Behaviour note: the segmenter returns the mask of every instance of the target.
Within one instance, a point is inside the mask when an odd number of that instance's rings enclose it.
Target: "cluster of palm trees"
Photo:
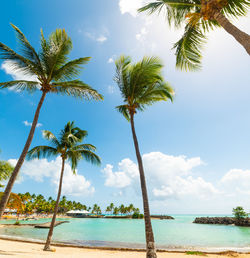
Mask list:
[[[58,193],[50,229],[44,250],[50,250],[50,242],[61,196],[63,175],[65,162],[69,160],[74,173],[80,159],[84,159],[94,164],[100,164],[100,159],[95,153],[95,147],[90,144],[80,144],[87,135],[86,131],[74,126],[73,122],[67,123],[58,138],[52,133],[44,130],[44,138],[51,142],[51,146],[37,146],[29,151],[39,117],[41,109],[47,95],[53,93],[76,97],[85,100],[102,100],[103,96],[94,89],[77,78],[83,67],[91,58],[84,57],[69,61],[68,57],[72,47],[72,41],[64,30],[58,29],[46,39],[42,30],[40,49],[37,53],[20,29],[12,25],[15,31],[23,53],[19,54],[4,44],[0,42],[0,58],[11,62],[12,69],[36,77],[34,81],[22,80],[9,81],[0,83],[0,89],[11,88],[31,93],[37,91],[41,91],[41,97],[36,109],[30,132],[22,152],[6,187],[0,203],[0,217],[2,216],[15,181],[26,157],[30,159],[43,157],[60,156],[62,161],[62,165]],[[168,0],[156,0],[146,5],[138,10],[139,12],[146,11],[150,13],[165,11],[168,22],[178,27],[187,19],[184,36],[173,46],[176,50],[176,66],[182,69],[198,69],[201,65],[201,48],[206,39],[205,34],[209,30],[221,26],[237,40],[246,50],[250,55],[250,36],[240,30],[230,23],[227,17],[239,17],[245,15],[250,5],[249,0]],[[154,237],[150,217],[150,213],[146,183],[142,160],[135,128],[135,115],[140,111],[144,111],[146,107],[160,101],[173,101],[174,91],[162,76],[163,65],[160,59],[156,57],[145,57],[137,63],[132,63],[132,59],[127,56],[122,56],[115,61],[116,69],[115,81],[119,87],[124,103],[116,108],[130,123],[138,164],[143,201],[146,240],[147,258],[156,258]],[[100,212],[97,205],[96,212]]]
[[[111,203],[110,205],[106,207],[106,213],[116,215],[120,214],[123,215],[131,215],[133,213],[140,213],[140,212],[139,208],[135,208],[133,204],[131,204],[127,206],[126,206],[123,204],[122,204],[119,206],[118,207],[113,204],[115,203]]]
[[[40,195],[32,194],[32,195],[28,192],[27,192],[23,194],[21,193],[17,193],[20,198],[22,202],[23,206],[21,213],[26,214],[31,214],[35,212],[38,213],[44,214],[44,213],[48,214],[53,213],[56,204],[56,200],[55,200],[51,197],[49,197],[46,201],[46,199],[43,195],[39,194]],[[58,213],[65,213],[70,210],[88,210],[87,206],[79,202],[67,200],[66,196],[62,196],[60,200],[58,209]]]

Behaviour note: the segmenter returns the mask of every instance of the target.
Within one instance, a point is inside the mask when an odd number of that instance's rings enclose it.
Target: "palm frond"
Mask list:
[[[234,17],[245,16],[250,8],[250,1],[248,0],[227,0],[227,5],[223,8],[223,12],[226,16],[234,18]]]
[[[16,35],[19,41],[21,48],[22,52],[26,58],[32,62],[34,64],[36,64],[36,69],[40,71],[40,74],[43,74],[43,68],[42,68],[39,56],[35,50],[31,45],[25,36],[19,28],[12,24],[11,25],[16,32]]]
[[[53,146],[57,148],[60,144],[58,139],[57,138],[53,133],[48,130],[44,130],[42,131],[43,137],[43,138],[52,142]]]
[[[61,67],[57,70],[56,69],[52,75],[52,79],[56,81],[60,80],[61,81],[67,80],[71,80],[80,74],[80,73],[82,69],[82,65],[87,64],[90,59],[90,57],[86,57],[82,58],[79,58],[71,61],[67,63]]]
[[[131,62],[131,57],[122,55],[122,56],[115,61],[116,69],[116,73],[114,79],[118,86],[124,99],[126,99],[129,94],[129,85],[130,83],[129,78],[130,80],[129,73],[129,69]]]
[[[205,36],[199,28],[199,26],[192,26],[188,23],[185,27],[185,31],[183,36],[182,37],[179,41],[175,43],[173,48],[176,49],[175,56],[176,54],[176,64],[177,68],[179,68],[183,70],[199,70],[201,67],[201,59],[202,57],[201,52],[203,44],[207,41]]]
[[[10,88],[11,89],[18,91],[23,91],[25,90],[31,93],[35,92],[35,91],[40,89],[40,84],[39,86],[38,82],[32,81],[18,80],[14,80],[16,81],[12,81],[4,82],[0,83],[0,89]]]
[[[89,99],[102,100],[103,98],[104,97],[95,90],[88,85],[83,82],[79,80],[72,80],[74,81],[59,82],[55,82],[51,84],[52,88],[52,91],[59,94],[71,96],[76,97],[80,97],[78,98],[84,99],[91,100]]]
[[[80,150],[95,151],[96,151],[96,147],[94,145],[90,144],[80,144],[82,145],[77,145],[71,148],[76,151]]]
[[[140,100],[140,104],[144,104],[149,105],[153,104],[156,102],[161,101],[165,101],[169,100],[173,101],[174,94],[174,90],[173,89],[168,83],[164,82],[158,82],[157,84],[152,87],[148,87],[146,91],[141,95]]]
[[[37,70],[36,64],[34,63],[30,60],[18,54],[13,50],[4,44],[0,42],[0,58],[4,60],[11,61],[13,71],[14,70],[19,71],[25,74],[26,75],[39,75],[38,71]]]
[[[156,13],[160,14],[158,13],[164,12],[164,14],[170,26],[174,23],[174,26],[178,28],[185,20],[186,15],[191,12],[199,12],[199,11],[201,7],[201,1],[199,0],[157,0],[157,1],[147,4],[138,10],[138,12],[148,12],[149,14]]]
[[[48,40],[45,39],[42,30],[41,33],[41,44],[42,50],[39,55],[40,58],[42,63],[45,68],[47,75],[48,82],[49,81],[51,81],[53,77],[53,73],[59,69],[64,65],[66,64],[68,58],[68,54],[69,54],[72,48],[72,42],[70,38],[67,34],[64,29],[56,29],[56,31],[51,33]]]
[[[49,146],[37,146],[33,148],[27,153],[26,159],[31,160],[37,158],[37,159],[44,158],[48,158],[52,156],[54,156],[59,154],[61,153],[58,153],[57,149],[54,148]]]
[[[127,107],[127,105],[121,105],[116,107],[117,111],[121,113],[129,122],[130,120],[130,116],[129,111]]]

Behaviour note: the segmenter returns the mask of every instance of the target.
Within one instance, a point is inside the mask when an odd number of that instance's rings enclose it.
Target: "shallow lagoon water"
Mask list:
[[[246,227],[239,227],[231,225],[210,225],[196,224],[192,223],[196,215],[173,215],[176,220],[159,220],[153,219],[152,223],[155,235],[156,244],[161,248],[172,249],[206,248],[215,249],[233,249],[242,248],[246,250],[250,248],[250,228]],[[77,218],[73,219],[65,219],[71,221],[54,228],[53,240],[58,241],[82,245],[103,246],[126,247],[144,247],[145,240],[144,231],[144,220],[120,219],[110,219]],[[6,227],[0,228],[0,235],[45,240],[49,229],[39,229],[31,227],[20,227]],[[47,218],[36,221],[21,222],[24,223],[41,223],[49,221]],[[14,223],[14,221],[0,221],[0,223]]]

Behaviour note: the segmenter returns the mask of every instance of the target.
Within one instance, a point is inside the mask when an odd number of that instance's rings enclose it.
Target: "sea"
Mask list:
[[[156,244],[159,249],[172,250],[196,250],[216,252],[220,251],[229,250],[246,252],[250,252],[250,227],[242,227],[231,225],[211,225],[197,224],[193,223],[195,217],[208,216],[219,216],[217,215],[206,215],[171,215],[176,219],[172,220],[164,220],[152,219],[152,223]],[[130,248],[145,248],[145,231],[143,219],[120,219],[86,218],[70,218],[68,219],[57,219],[60,220],[67,220],[71,223],[64,223],[54,228],[53,241],[82,246]],[[16,226],[14,227],[0,227],[0,236],[22,239],[37,240],[45,240],[49,229],[42,229],[31,227],[22,227]],[[43,223],[49,221],[48,219],[42,219],[35,221],[23,221],[20,223]],[[13,223],[16,221],[5,220],[1,220],[0,223]]]

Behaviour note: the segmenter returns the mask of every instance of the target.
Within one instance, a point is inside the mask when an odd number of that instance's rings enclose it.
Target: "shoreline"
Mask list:
[[[44,252],[43,249],[44,242],[36,243],[32,243],[10,240],[4,240],[0,238],[0,257],[9,257],[28,258],[28,257],[32,258],[36,257],[37,258],[43,257],[60,258],[64,257],[67,258],[79,258],[83,257],[90,258],[127,258],[145,258],[145,250],[138,250],[140,251],[132,250],[115,250],[95,248],[84,248],[65,246],[61,246],[52,244],[52,252]],[[250,258],[250,254],[243,254],[230,251],[221,253],[213,253],[213,254],[202,252],[203,253],[189,252],[189,253],[174,251],[163,251],[157,250],[157,258],[187,258],[189,255],[189,258],[197,258],[197,256],[205,256],[208,258],[227,258],[231,257],[244,258]]]
[[[232,253],[249,255],[250,258],[250,247],[200,247],[178,248],[162,248],[161,247],[157,248],[157,253],[167,253],[186,254],[186,252],[201,252],[208,255],[224,255],[228,253]],[[68,242],[52,241],[51,246],[65,248],[83,249],[94,250],[105,251],[128,252],[133,252],[144,253],[146,248],[142,247],[122,247],[104,246],[86,245],[76,244]],[[4,235],[0,235],[0,241],[5,241],[23,243],[30,244],[45,245],[45,240],[16,237],[8,236]]]

